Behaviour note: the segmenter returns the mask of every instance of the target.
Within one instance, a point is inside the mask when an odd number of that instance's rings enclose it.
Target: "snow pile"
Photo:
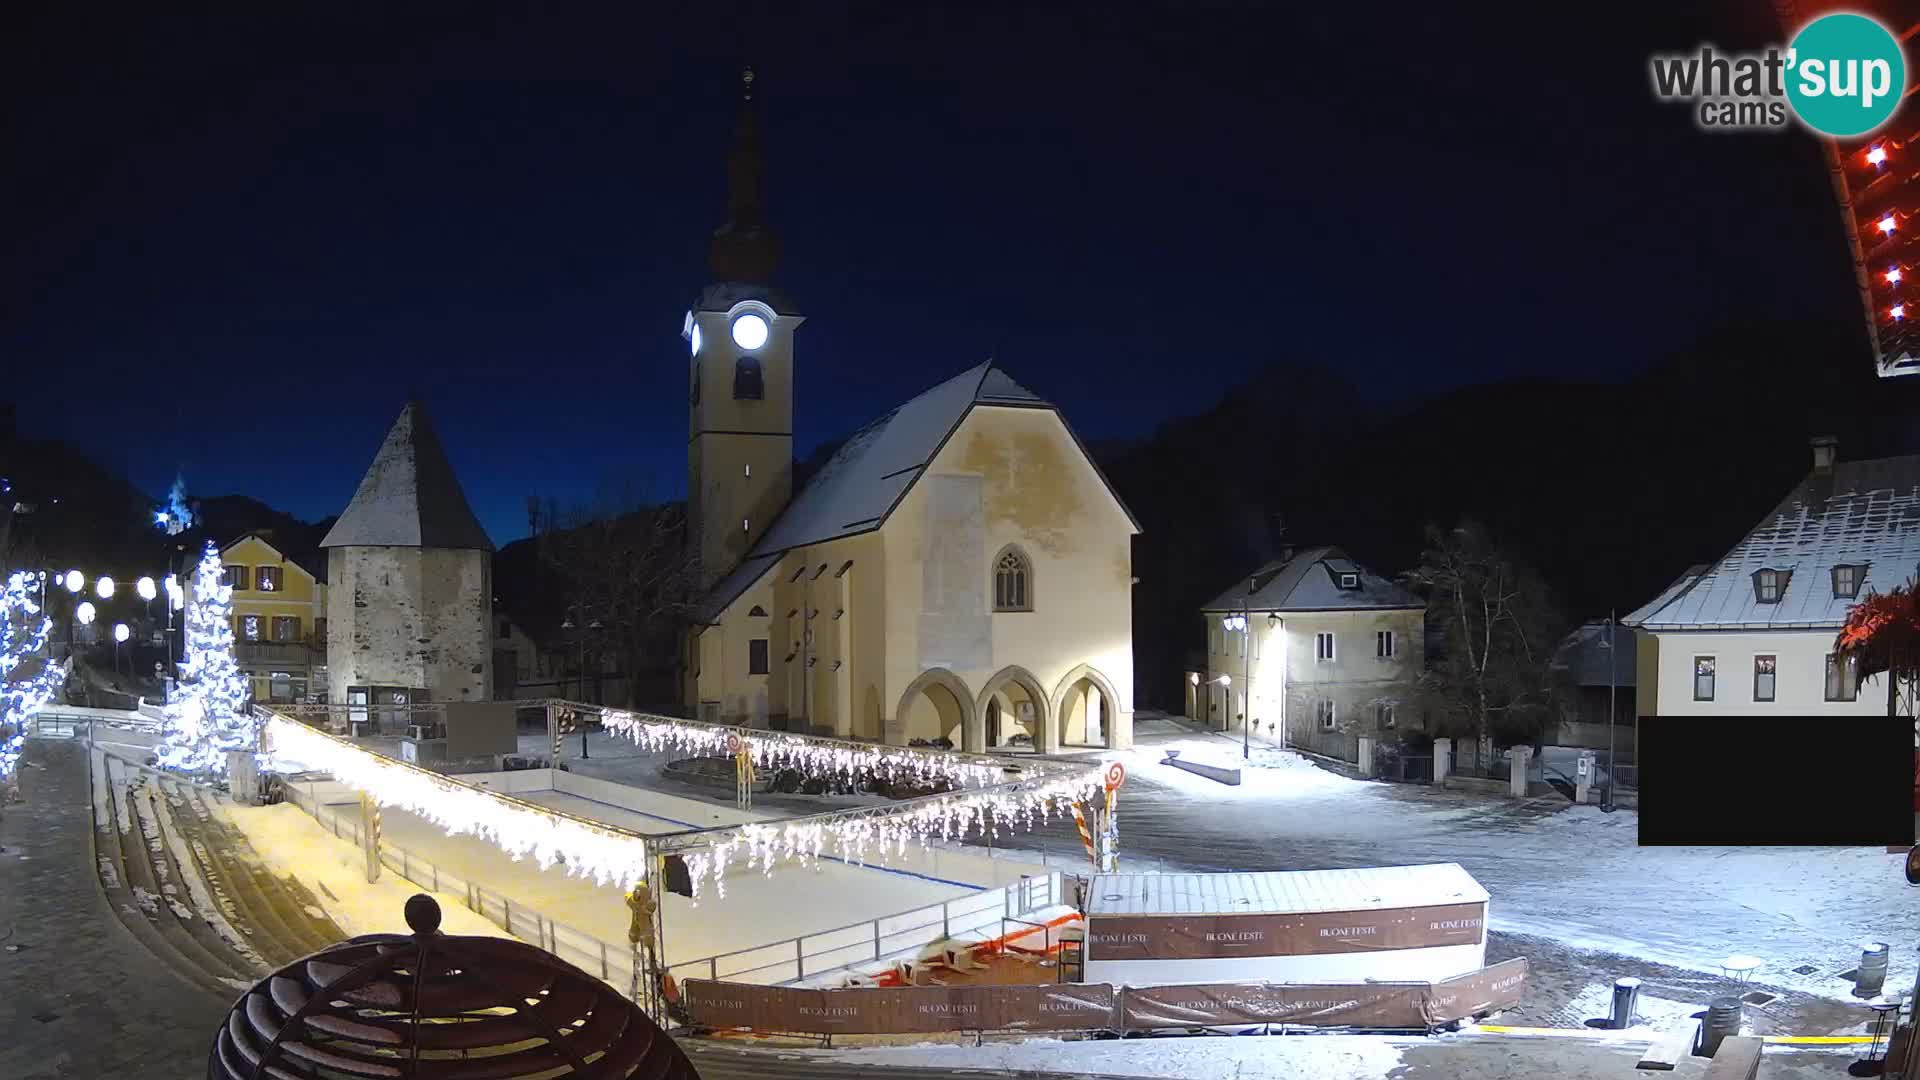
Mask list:
[[[850,1073],[877,1066],[978,1071],[982,1074],[1075,1073],[1114,1077],[1224,1077],[1337,1077],[1346,1080],[1382,1080],[1399,1067],[1403,1045],[1386,1036],[1309,1035],[1248,1037],[1177,1037],[1128,1040],[1065,1040],[1042,1038],[978,1045],[932,1044],[793,1052],[801,1058],[845,1063]]]
[[[1229,800],[1260,800],[1314,798],[1341,794],[1369,785],[1321,768],[1299,754],[1270,747],[1254,747],[1250,759],[1243,759],[1239,746],[1229,746],[1219,738],[1172,739],[1110,755],[1110,760],[1120,760],[1132,775],[1145,776],[1187,794]],[[1232,786],[1163,763],[1170,752],[1185,761],[1241,771],[1241,785]],[[1126,791],[1121,789],[1121,815],[1124,823]]]

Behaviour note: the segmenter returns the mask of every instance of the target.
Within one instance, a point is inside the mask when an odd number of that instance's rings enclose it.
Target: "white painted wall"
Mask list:
[[[1658,715],[1732,715],[1774,713],[1785,715],[1885,715],[1886,689],[1883,675],[1860,680],[1858,696],[1853,702],[1830,702],[1825,699],[1827,653],[1831,652],[1837,629],[1743,632],[1727,631],[1653,632],[1658,648]],[[1754,661],[1759,654],[1776,656],[1775,701],[1754,701]],[[1693,685],[1694,659],[1708,655],[1717,658],[1714,698],[1710,701],[1695,701]]]
[[[1430,982],[1476,971],[1485,965],[1485,940],[1477,944],[1366,952],[1277,957],[1250,957],[1168,960],[1086,960],[1086,982],[1133,986],[1209,983],[1352,983],[1370,980],[1397,982]]]

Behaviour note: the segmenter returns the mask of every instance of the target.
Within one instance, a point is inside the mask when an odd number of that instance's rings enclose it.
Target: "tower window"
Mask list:
[[[994,610],[1002,612],[1032,611],[1031,587],[1031,561],[1016,547],[1008,546],[995,561],[994,580]]]
[[[758,357],[749,355],[740,357],[736,362],[733,395],[736,400],[763,400],[764,394],[762,368]]]

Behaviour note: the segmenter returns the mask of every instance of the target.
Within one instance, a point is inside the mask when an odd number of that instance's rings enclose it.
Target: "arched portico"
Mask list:
[[[1082,664],[1072,669],[1061,679],[1051,698],[1051,711],[1059,745],[1117,747],[1121,700],[1110,680],[1095,668]]]
[[[1051,701],[1038,680],[1027,669],[1010,665],[988,678],[978,698],[980,746],[988,750],[1007,745],[1012,736],[1023,731],[1031,737],[1034,749],[1047,753],[1058,747],[1058,733],[1053,729]],[[1031,721],[1022,723],[1022,705],[1030,706]]]
[[[979,717],[974,698],[962,679],[943,667],[922,672],[904,691],[897,704],[894,731],[888,741],[905,744],[916,738],[930,740],[948,737],[958,747],[973,750],[979,749],[977,744],[969,745],[981,734],[978,725]]]

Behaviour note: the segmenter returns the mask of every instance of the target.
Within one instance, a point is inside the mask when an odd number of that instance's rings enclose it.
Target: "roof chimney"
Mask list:
[[[1834,435],[1813,437],[1810,441],[1813,459],[1813,467],[1816,472],[1831,471],[1836,463],[1838,440]]]

